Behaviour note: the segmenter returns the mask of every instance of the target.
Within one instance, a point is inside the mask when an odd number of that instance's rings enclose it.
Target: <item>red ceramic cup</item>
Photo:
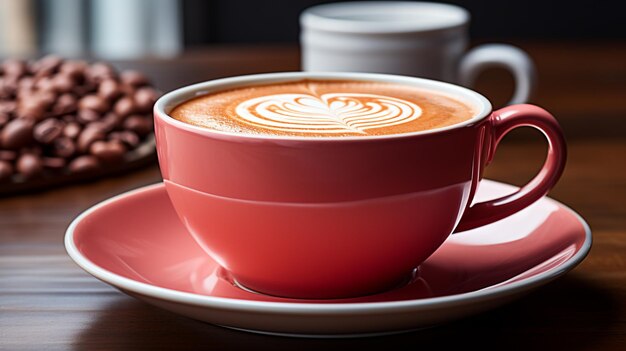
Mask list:
[[[390,288],[402,282],[455,231],[465,230],[493,222],[517,212],[544,196],[560,177],[566,160],[566,146],[562,132],[555,118],[540,107],[516,104],[493,112],[488,100],[474,91],[447,83],[410,77],[354,73],[304,73],[298,72],[254,75],[216,80],[185,87],[166,94],[155,104],[155,125],[159,161],[168,194],[181,220],[201,247],[232,274],[242,286],[267,294],[298,298],[336,298],[369,294]],[[303,79],[326,79],[380,81],[411,85],[443,93],[476,107],[477,114],[469,120],[452,126],[419,132],[384,136],[321,138],[247,135],[214,131],[180,122],[167,115],[174,106],[199,94],[242,86]],[[533,127],[543,132],[549,143],[547,159],[539,174],[518,192],[482,203],[472,203],[477,186],[501,139],[512,129],[525,126]]]

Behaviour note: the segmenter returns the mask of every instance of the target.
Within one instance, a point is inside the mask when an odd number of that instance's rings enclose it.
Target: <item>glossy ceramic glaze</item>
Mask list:
[[[516,105],[492,112],[488,100],[471,90],[445,83],[409,77],[370,74],[320,73],[282,73],[232,78],[199,84],[166,94],[155,105],[155,126],[160,167],[174,208],[191,234],[212,258],[223,266],[242,284],[254,290],[278,296],[305,298],[326,298],[349,297],[372,294],[398,284],[439,247],[455,228],[468,229],[500,219],[518,211],[545,195],[561,175],[565,161],[565,144],[557,121],[546,111],[532,105]],[[476,113],[472,119],[457,125],[420,132],[384,136],[323,138],[262,136],[219,132],[183,123],[168,116],[167,112],[178,103],[198,94],[239,86],[279,81],[306,79],[351,79],[399,83],[436,91],[464,101],[475,107]],[[542,131],[549,140],[548,158],[538,176],[518,192],[510,196],[470,206],[484,167],[492,157],[501,138],[512,129],[521,126],[531,126]]]
[[[246,291],[236,286],[229,275],[199,247],[179,220],[161,183],[124,194],[95,206],[79,216],[67,230],[66,247],[71,257],[84,269],[98,278],[140,299],[180,314],[215,324],[264,332],[327,335],[392,332],[431,326],[499,305],[570,270],[584,258],[591,245],[591,235],[587,226],[574,212],[547,197],[505,219],[477,229],[452,235],[419,269],[411,279],[385,292],[351,299],[323,300],[303,300],[279,298]],[[482,181],[477,198],[483,200],[514,192],[517,188],[490,181]],[[325,257],[318,257],[315,261],[323,261]]]

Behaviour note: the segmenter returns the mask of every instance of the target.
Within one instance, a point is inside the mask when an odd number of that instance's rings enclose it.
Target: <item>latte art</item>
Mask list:
[[[458,100],[434,91],[412,86],[382,82],[347,80],[323,80],[305,79],[294,81],[236,87],[228,90],[214,91],[191,99],[180,104],[169,112],[172,117],[183,122],[215,131],[238,134],[280,136],[327,137],[361,137],[415,132],[439,128],[466,121],[474,115],[474,109]]]
[[[413,121],[421,115],[420,107],[411,102],[391,97],[373,94],[355,93],[329,93],[318,96],[306,94],[279,94],[259,97],[244,101],[236,107],[236,114],[243,122],[267,129],[289,132],[310,133],[314,134],[325,133],[355,133],[366,134],[366,129],[384,128]]]

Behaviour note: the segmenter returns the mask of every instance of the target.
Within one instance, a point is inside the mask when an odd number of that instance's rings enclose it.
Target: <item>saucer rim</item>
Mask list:
[[[547,196],[538,201],[549,201],[573,214],[585,230],[585,240],[578,252],[561,265],[540,273],[534,276],[509,283],[458,294],[430,298],[396,301],[374,302],[321,303],[256,301],[196,294],[152,285],[127,278],[102,268],[84,256],[75,245],[74,236],[77,225],[91,214],[108,205],[143,192],[149,192],[164,186],[163,182],[159,182],[122,193],[100,202],[82,212],[71,222],[66,231],[64,241],[66,251],[72,260],[85,271],[98,279],[119,289],[162,300],[196,306],[242,311],[321,314],[331,313],[336,314],[362,312],[370,313],[378,311],[403,310],[425,310],[444,306],[449,306],[486,301],[515,294],[546,283],[566,273],[578,265],[588,254],[592,245],[592,237],[591,228],[581,215],[569,207]],[[483,178],[485,182],[504,186],[515,190],[516,186]]]

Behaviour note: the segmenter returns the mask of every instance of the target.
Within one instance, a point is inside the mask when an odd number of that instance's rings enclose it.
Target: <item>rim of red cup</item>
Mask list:
[[[542,201],[550,201],[567,210],[578,219],[585,232],[585,240],[578,252],[561,265],[550,269],[537,275],[507,284],[497,286],[454,295],[411,300],[379,302],[333,303],[326,304],[301,302],[272,302],[243,300],[232,298],[208,296],[174,290],[147,284],[124,277],[100,267],[91,261],[82,254],[74,241],[74,234],[76,227],[92,213],[121,199],[162,186],[160,182],[152,185],[126,192],[99,203],[86,210],[74,219],[67,229],[64,241],[66,250],[71,258],[84,270],[99,279],[112,284],[121,289],[136,293],[169,301],[191,305],[222,309],[226,308],[242,311],[258,312],[317,313],[321,314],[332,313],[336,314],[365,312],[370,313],[378,311],[382,312],[390,309],[421,308],[430,308],[447,304],[466,303],[469,298],[474,302],[478,302],[501,296],[511,295],[554,279],[570,270],[581,262],[589,252],[592,242],[591,229],[584,219],[570,208],[561,203],[547,197]]]
[[[490,115],[492,108],[490,101],[482,95],[470,89],[449,83],[429,79],[406,76],[372,73],[342,72],[282,72],[278,73],[267,73],[238,76],[207,81],[179,88],[167,93],[157,100],[154,107],[154,118],[175,128],[216,139],[237,140],[256,140],[261,141],[265,140],[322,141],[347,142],[398,139],[434,134],[473,125]],[[196,97],[215,92],[241,87],[275,83],[299,81],[304,79],[335,80],[345,80],[383,82],[407,85],[444,95],[472,106],[475,110],[473,117],[463,122],[443,127],[420,131],[405,133],[369,136],[336,136],[332,137],[306,136],[263,135],[238,132],[219,131],[186,123],[175,119],[168,114],[172,109],[182,103]]]

